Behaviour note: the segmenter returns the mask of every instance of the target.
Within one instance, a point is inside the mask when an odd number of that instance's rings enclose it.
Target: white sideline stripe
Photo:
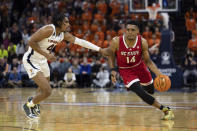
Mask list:
[[[137,105],[128,105],[128,103],[124,105],[125,104],[122,104],[114,103],[115,104],[111,103],[107,104],[101,103],[44,103],[42,104],[49,105],[57,105],[72,106],[99,106],[114,107],[126,107],[141,108],[154,108],[153,106]],[[173,109],[190,109],[194,106],[169,106]],[[129,104],[133,104],[135,103],[131,103]]]

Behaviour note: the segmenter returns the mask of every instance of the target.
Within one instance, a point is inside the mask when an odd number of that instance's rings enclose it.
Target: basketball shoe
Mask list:
[[[34,113],[39,116],[41,112],[40,109],[40,104],[36,104],[33,108]],[[29,97],[28,100],[28,102],[32,102],[30,101],[33,100],[33,97]]]
[[[165,107],[161,110],[165,113],[164,114],[163,120],[172,120],[174,117],[174,113],[173,115],[172,109],[168,108],[170,107]]]
[[[27,117],[30,118],[38,118],[36,114],[34,113],[33,108],[34,107],[30,107],[26,104],[28,104],[28,102],[24,104],[23,107],[23,108],[25,112]]]

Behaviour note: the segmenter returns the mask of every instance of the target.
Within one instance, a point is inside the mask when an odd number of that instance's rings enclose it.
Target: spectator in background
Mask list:
[[[6,75],[8,74],[9,64],[7,63],[7,59],[5,56],[4,58],[0,58],[0,87],[3,87],[6,83]]]
[[[68,58],[66,57],[62,58],[60,58],[60,64],[58,70],[59,74],[59,78],[60,76],[62,78],[64,75],[68,70],[68,69],[71,65],[71,64]]]
[[[96,32],[97,36],[98,34],[99,40],[103,42],[104,40],[104,34],[101,29],[101,27],[98,27],[98,31]]]
[[[161,39],[161,32],[160,32],[158,27],[155,28],[155,33],[153,34],[155,34],[157,39]]]
[[[104,0],[99,0],[96,4],[97,9],[102,12],[102,13],[104,16],[107,12],[107,5]]]
[[[106,68],[102,66],[100,69],[101,70],[97,73],[96,78],[98,79],[94,79],[93,82],[95,85],[101,88],[105,87],[110,81],[109,78],[109,72],[105,69]]]
[[[8,51],[6,50],[4,45],[2,44],[1,43],[0,52],[0,59],[6,57],[8,57]]]
[[[20,70],[19,61],[17,57],[16,57],[14,58],[13,58],[11,63],[10,64],[9,68],[9,72],[11,72],[15,66],[19,72]]]
[[[19,59],[20,60],[21,60],[26,50],[26,46],[23,39],[17,44],[16,49],[16,53]]]
[[[96,76],[99,71],[99,70],[101,67],[101,63],[99,59],[93,58],[93,60],[91,68],[91,76],[92,74],[91,78],[94,79],[96,79]]]
[[[18,63],[19,63],[18,67],[18,71],[21,75],[22,85],[26,87],[33,87],[34,85],[34,84],[33,80],[29,79],[28,75],[24,67],[24,65],[21,59]]]
[[[106,48],[110,45],[111,41],[111,35],[107,35],[107,37],[105,41],[103,43],[103,48]]]
[[[22,35],[20,31],[19,30],[19,26],[18,28],[17,23],[14,23],[11,29],[10,35],[11,33],[11,39],[10,37],[11,42],[15,43],[13,44],[18,44],[22,39]]]
[[[75,74],[76,78],[76,82],[79,86],[80,84],[80,72],[79,59],[78,58],[74,58],[72,62],[71,68],[73,73]]]
[[[195,60],[194,56],[194,52],[193,52],[189,50],[188,51],[185,58],[184,63],[184,67],[185,69],[183,75],[184,80],[184,84],[187,85],[188,83],[187,84],[187,79],[189,75],[193,75],[195,81],[197,78],[197,60]]]
[[[79,86],[84,87],[89,87],[90,86],[91,78],[90,79],[91,71],[91,67],[89,63],[88,65],[87,57],[84,57],[83,60],[83,62],[80,66],[80,74],[81,80],[80,84],[82,84]]]
[[[5,58],[1,58],[0,61],[1,59],[0,64],[0,72],[3,73],[4,76],[6,76],[7,72],[8,74],[9,68],[9,64],[7,62],[7,57],[3,57]]]
[[[5,33],[4,31],[2,35],[3,39],[3,44],[6,50],[7,50],[7,49],[9,45],[11,35],[9,31],[9,28],[6,28]]]
[[[80,72],[80,69],[79,62],[78,58],[74,58],[73,61],[71,68],[73,73],[75,73],[77,76]]]
[[[94,40],[91,41],[92,43],[100,47],[103,47],[103,41],[100,40],[98,35],[96,33],[94,36]]]
[[[150,48],[149,49],[150,56],[153,62],[157,64],[158,64],[158,59],[159,49],[157,45],[155,45]]]
[[[193,10],[193,8],[189,8],[191,9],[188,11],[186,11],[185,18],[186,19],[188,19],[192,17],[194,18],[195,14]]]
[[[67,87],[65,88],[72,87],[76,87],[76,78],[75,73],[72,72],[72,68],[69,68],[67,73],[65,73],[64,77],[64,81],[62,87]]]
[[[155,46],[159,47],[160,43],[160,39],[156,38],[156,36],[157,35],[153,34],[151,39],[148,40],[148,47],[150,48],[155,45]]]
[[[93,23],[92,23],[90,28],[92,33],[96,33],[98,30],[99,24],[97,20],[93,20]]]
[[[26,29],[24,29],[22,33],[22,38],[25,44],[26,46],[27,44],[27,43],[30,38],[30,37]]]
[[[52,74],[54,74],[52,73],[56,70],[57,72],[57,68],[58,69],[60,65],[60,61],[58,57],[57,59],[58,60],[50,63],[50,69],[52,70],[50,70]]]
[[[120,5],[119,1],[115,0],[112,0],[110,4],[111,9],[112,9],[111,15],[112,19],[115,15],[120,13],[120,9],[121,3]]]
[[[188,32],[189,30],[189,34],[190,38],[191,36],[192,31],[196,29],[196,24],[195,26],[196,22],[194,18],[190,16],[187,20],[186,18],[186,28]]]
[[[147,26],[146,25],[145,30],[142,35],[144,39],[145,38],[147,41],[152,38],[152,32],[151,32],[149,27]]]
[[[11,62],[14,57],[16,57],[16,45],[13,44],[13,42],[10,42],[10,45],[8,47],[8,63],[12,63]]]
[[[192,51],[194,51],[195,55],[197,55],[197,40],[195,34],[192,34],[192,40],[191,38],[188,42],[188,49]]]
[[[8,85],[12,87],[21,87],[22,83],[21,78],[21,74],[17,71],[17,67],[14,67],[11,73],[9,74]]]

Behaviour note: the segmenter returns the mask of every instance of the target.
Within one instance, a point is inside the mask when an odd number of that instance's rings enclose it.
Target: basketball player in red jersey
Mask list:
[[[116,75],[117,73],[115,69],[115,59],[117,60],[117,64],[119,72],[122,78],[127,89],[132,91],[136,93],[140,98],[148,104],[153,106],[163,111],[164,115],[163,119],[168,120],[173,119],[174,115],[171,109],[160,104],[155,98],[148,94],[154,94],[154,89],[153,80],[149,71],[148,68],[154,73],[158,76],[162,74],[158,69],[152,60],[150,59],[148,51],[148,45],[146,40],[139,35],[139,29],[137,25],[136,24],[128,23],[126,26],[126,31],[125,35],[113,38],[111,43],[109,47],[104,49],[107,54],[108,52],[109,60],[108,58],[109,65],[111,68],[111,78],[113,83],[117,82],[116,81]]]

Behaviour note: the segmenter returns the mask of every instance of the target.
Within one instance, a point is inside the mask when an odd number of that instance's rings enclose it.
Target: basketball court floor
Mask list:
[[[31,120],[27,118],[22,110],[22,106],[28,96],[33,96],[36,90],[35,88],[16,88],[14,89],[0,89],[0,131],[197,131],[197,92],[190,93],[178,92],[173,92],[157,93],[154,95],[159,101],[165,105],[169,105],[173,108],[175,116],[174,120],[167,121],[161,120],[163,113],[159,110],[155,109],[141,101],[134,93],[119,90],[107,91],[103,89],[90,89],[92,88],[84,89],[53,89],[52,95],[45,101],[41,105],[41,114],[40,118]]]

